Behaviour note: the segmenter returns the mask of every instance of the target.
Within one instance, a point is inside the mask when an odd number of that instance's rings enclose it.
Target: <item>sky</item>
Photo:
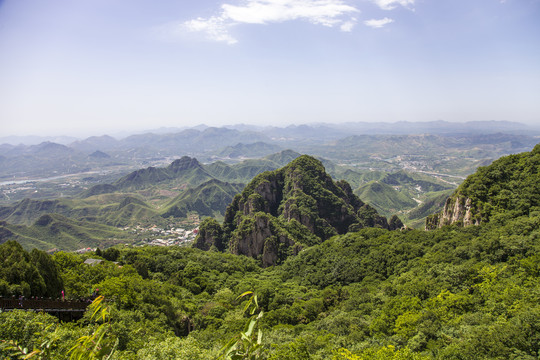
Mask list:
[[[19,135],[89,135],[169,127],[181,127],[198,125],[221,126],[229,124],[277,125],[316,123],[426,121],[444,120],[454,122],[498,120],[540,125],[540,0],[141,0],[0,0],[0,136]]]

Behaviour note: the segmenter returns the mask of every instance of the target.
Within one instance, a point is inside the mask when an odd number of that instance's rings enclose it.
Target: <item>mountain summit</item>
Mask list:
[[[264,266],[274,265],[282,261],[290,254],[297,253],[302,247],[318,244],[332,236],[367,227],[378,227],[390,229],[400,228],[403,224],[395,216],[390,225],[386,218],[379,215],[375,209],[364,203],[353,193],[349,184],[344,181],[335,182],[326,172],[321,162],[313,157],[304,155],[297,158],[281,169],[261,173],[248,184],[241,194],[236,195],[226,212],[222,227],[214,219],[207,219],[201,224],[200,231],[194,246],[204,250],[214,247],[222,251],[228,248],[231,253],[245,255],[261,259]]]

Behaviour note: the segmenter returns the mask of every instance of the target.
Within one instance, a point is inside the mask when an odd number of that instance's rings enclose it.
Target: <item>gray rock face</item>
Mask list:
[[[458,196],[456,197],[451,197],[447,199],[445,206],[442,212],[432,216],[426,220],[426,229],[428,230],[443,227],[441,226],[456,224],[463,226],[478,225],[480,224],[480,220],[475,218],[473,212],[472,199]]]
[[[275,264],[284,257],[290,248],[295,246],[295,242],[285,231],[275,224],[275,220],[270,216],[263,213],[259,213],[254,216],[244,219],[240,225],[238,231],[232,234],[230,242],[230,252],[239,255],[244,255],[255,258],[261,258],[263,267],[271,266]],[[297,246],[293,252],[296,254],[301,247]]]

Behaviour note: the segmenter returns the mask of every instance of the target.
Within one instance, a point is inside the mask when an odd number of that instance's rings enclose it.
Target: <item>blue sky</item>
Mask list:
[[[193,0],[0,0],[0,107],[1,135],[52,134],[89,135],[156,128],[163,126],[220,125],[242,123],[264,125],[281,125],[317,122],[379,121],[387,122],[444,120],[457,122],[489,120],[505,120],[540,125],[540,0]]]

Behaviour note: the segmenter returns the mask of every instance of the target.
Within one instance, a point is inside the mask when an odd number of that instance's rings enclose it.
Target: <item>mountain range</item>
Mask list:
[[[540,127],[529,126],[521,123],[506,121],[489,121],[451,122],[438,120],[440,121],[416,122],[402,121],[393,123],[377,122],[316,123],[297,125],[290,125],[282,127],[272,126],[263,126],[240,124],[223,126],[223,128],[240,132],[263,133],[269,138],[277,138],[320,139],[340,138],[352,135],[371,135],[375,134],[398,135],[427,134],[438,134],[442,135],[507,133],[512,134],[529,135],[533,133],[540,134]],[[24,145],[36,145],[40,143],[49,141],[65,145],[78,144],[74,147],[83,147],[87,145],[106,147],[115,147],[118,143],[116,139],[127,139],[131,137],[129,143],[143,135],[151,134],[158,135],[166,135],[185,132],[189,134],[192,130],[202,132],[213,127],[202,124],[189,128],[163,127],[133,134],[128,133],[111,136],[92,136],[83,140],[68,136],[6,136],[0,137],[0,144]]]
[[[430,171],[454,171],[461,168],[460,174],[469,175],[485,159],[492,160],[504,155],[530,150],[536,143],[535,135],[540,135],[540,130],[516,123],[498,122],[450,123],[446,122],[418,123],[375,124],[365,123],[293,125],[284,128],[239,126],[235,127],[200,127],[162,133],[144,133],[117,139],[108,135],[96,136],[70,142],[54,143],[50,137],[40,144],[23,145],[18,142],[24,139],[0,138],[0,180],[10,180],[40,178],[108,169],[117,172],[127,172],[147,165],[160,166],[183,155],[194,156],[204,162],[220,160],[237,161],[247,158],[259,158],[286,148],[338,161],[355,162],[364,166],[388,168],[389,164],[396,168],[396,162],[386,160],[401,155],[407,156],[403,161],[428,161]],[[438,155],[439,159],[430,159],[434,155]],[[467,168],[467,162],[473,164]]]

